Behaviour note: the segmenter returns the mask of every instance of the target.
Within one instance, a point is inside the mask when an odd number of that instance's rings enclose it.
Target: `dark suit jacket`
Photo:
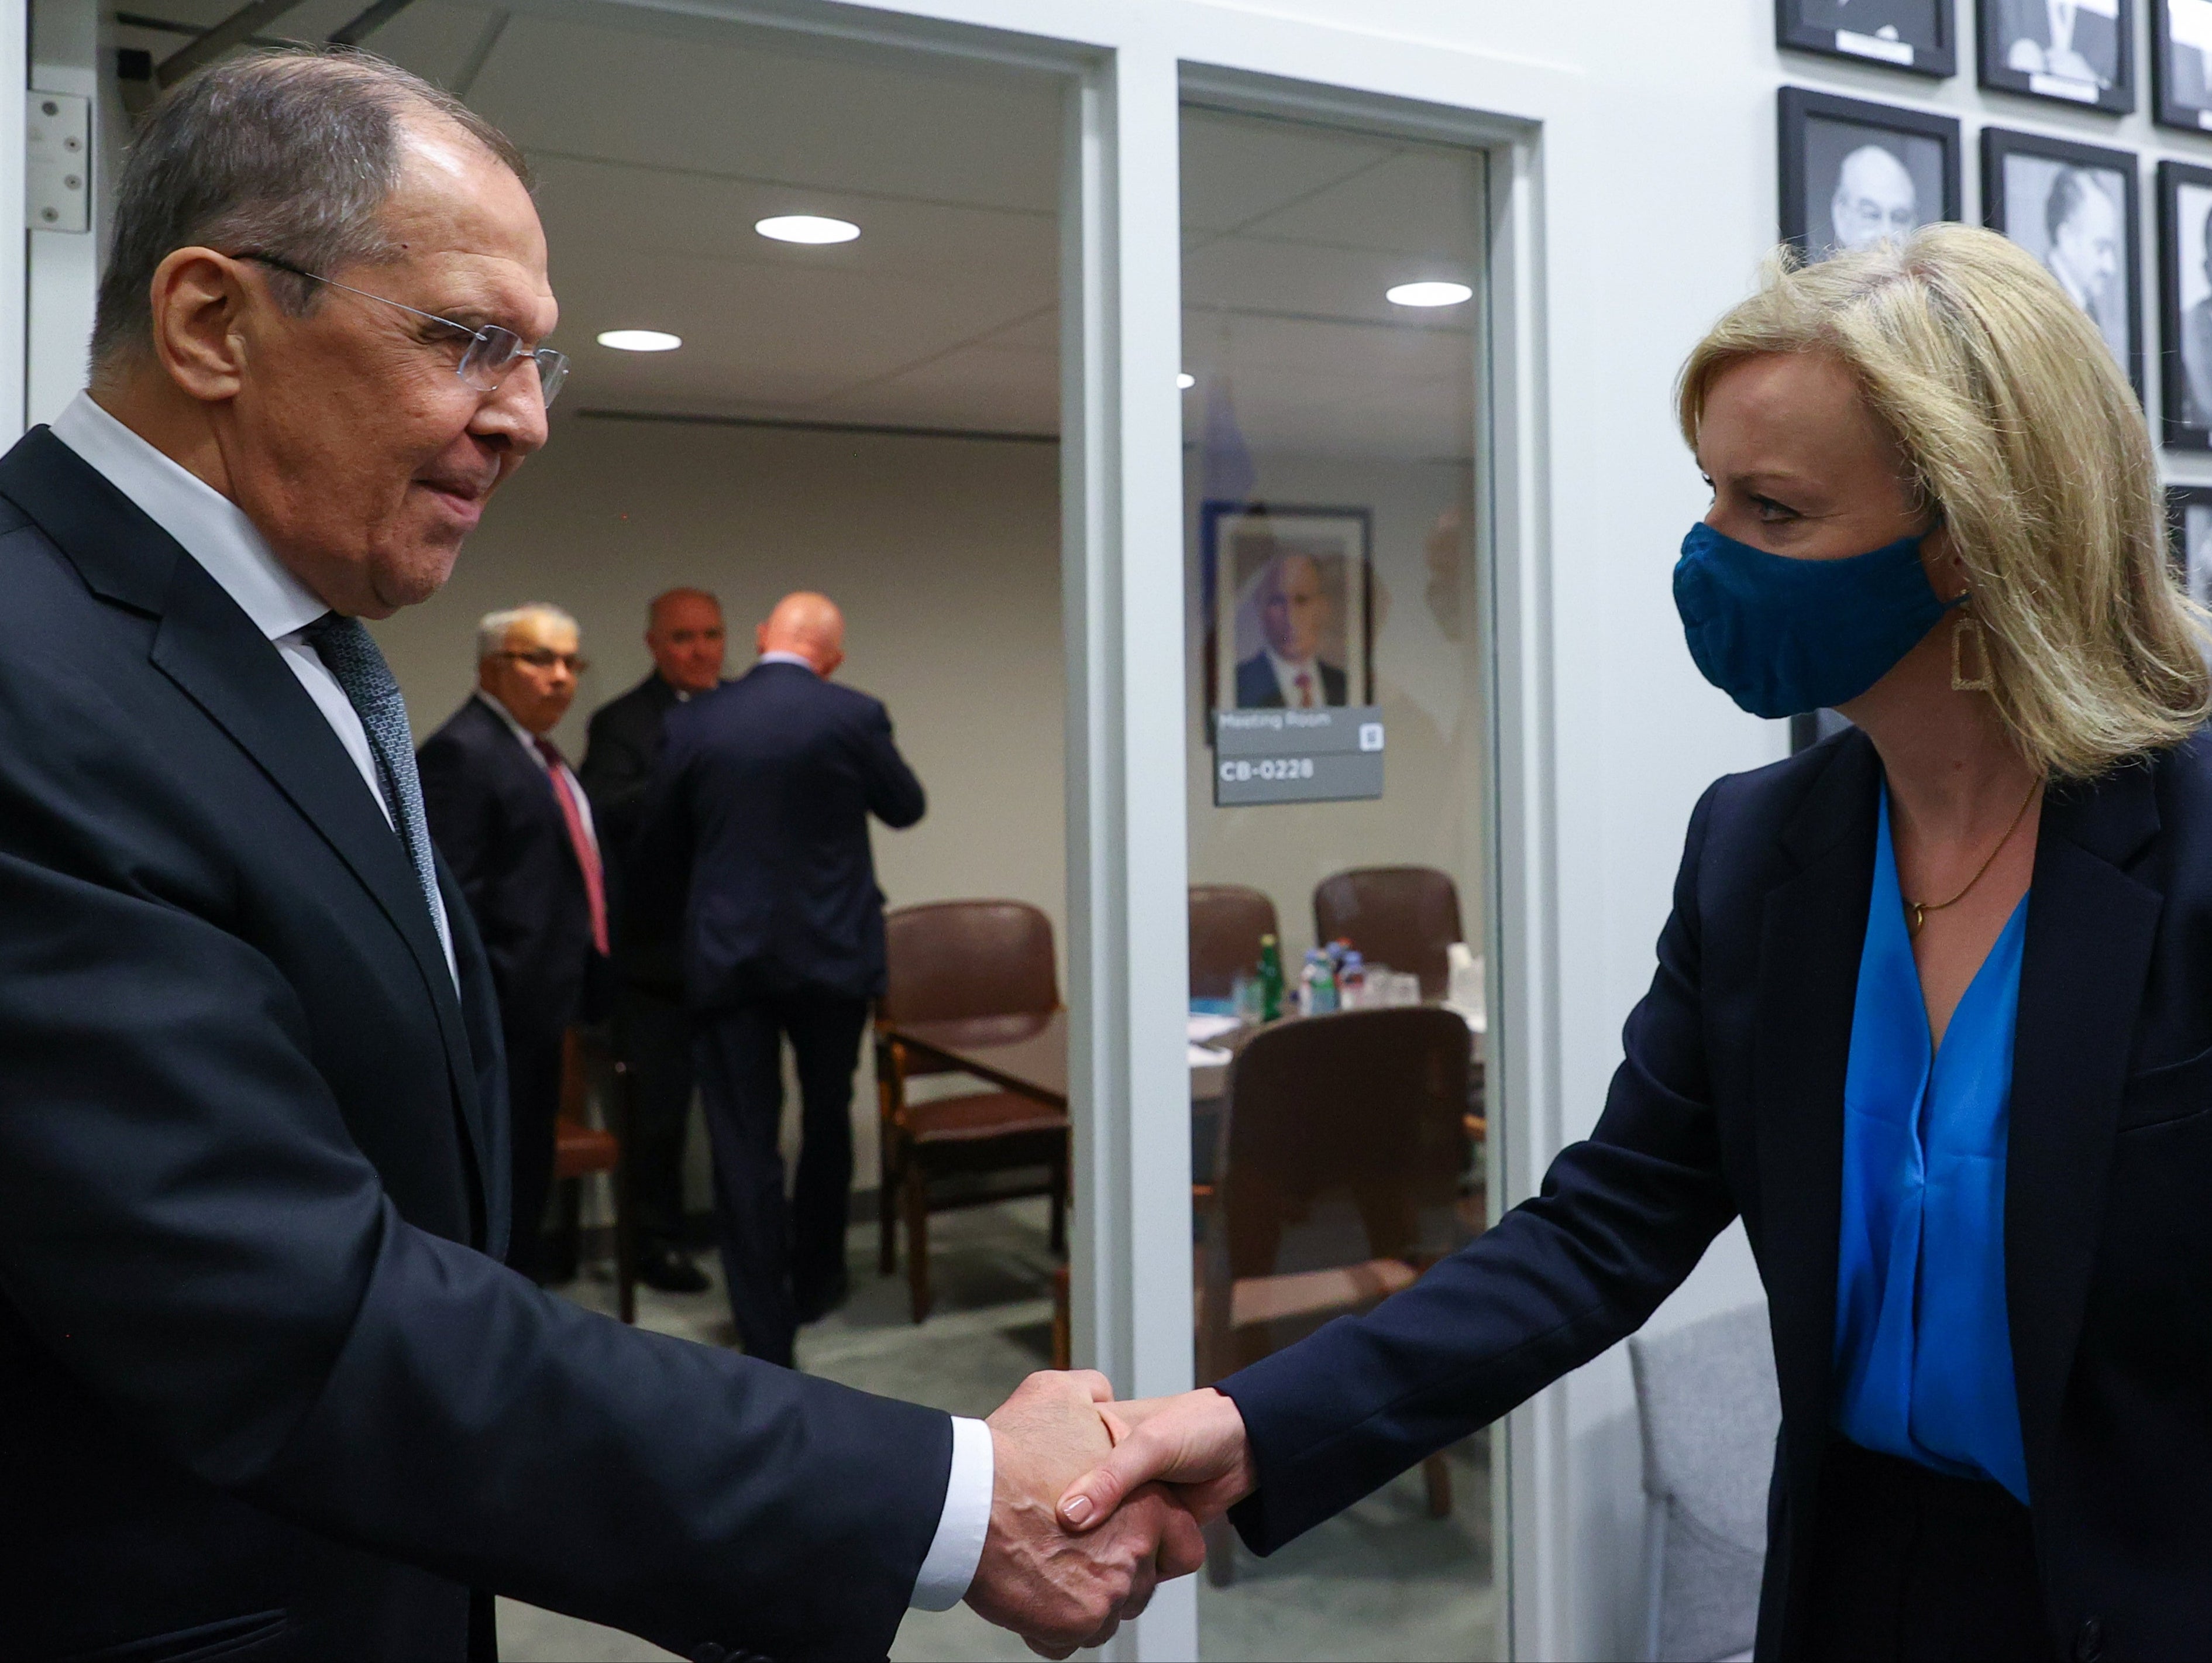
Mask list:
[[[681,909],[686,996],[696,1009],[713,1009],[758,995],[810,990],[866,1000],[882,992],[886,968],[881,894],[876,885],[867,823],[871,813],[895,829],[915,825],[926,811],[924,790],[896,748],[890,718],[880,702],[792,664],[761,664],[743,678],[671,710],[638,864],[639,902],[664,924]]]
[[[1803,1596],[1832,1409],[1845,1069],[1871,882],[1880,767],[1869,740],[1855,728],[1773,767],[1717,782],[1695,809],[1652,988],[1627,1021],[1624,1060],[1595,1131],[1555,1161],[1540,1195],[1373,1314],[1337,1324],[1224,1382],[1249,1428],[1261,1483],[1235,1516],[1249,1543],[1268,1550],[1592,1357],[1642,1324],[1731,1218],[1741,1214],[1768,1292],[1783,1410],[1759,1649],[1766,1660],[1804,1653]],[[2212,1627],[2212,740],[2202,735],[2148,763],[2048,794],[2040,824],[2019,994],[2004,1229],[2010,1331],[2042,1582],[2056,1654],[2123,1660],[2203,1655]]]
[[[483,951],[449,870],[441,869],[461,973],[458,996],[410,862],[343,746],[272,647],[200,565],[43,428],[0,459],[0,1655],[47,1659],[137,1643],[130,1656],[171,1657],[198,1643],[255,1663],[459,1660],[468,1648],[472,1587],[501,1591],[642,1634],[683,1654],[708,1642],[788,1657],[883,1655],[936,1527],[951,1461],[948,1418],[617,1324],[545,1294],[496,1262],[507,1231],[501,1049]]]
[[[473,694],[420,748],[417,759],[425,808],[434,843],[457,877],[486,947],[508,1035],[547,1041],[582,1013],[594,952],[586,889],[567,824],[547,773],[523,749],[502,716]]]
[[[670,991],[681,990],[679,939],[672,929],[653,934],[641,929],[636,910],[629,905],[629,877],[653,774],[662,746],[665,715],[682,703],[676,691],[656,673],[595,711],[588,724],[586,752],[578,773],[591,799],[605,862],[615,966],[624,978]]]
[[[1281,708],[1286,704],[1272,664],[1263,651],[1239,662],[1237,667],[1237,707],[1242,709]],[[1343,669],[1316,660],[1322,680],[1322,704],[1343,706],[1348,703],[1346,673]]]

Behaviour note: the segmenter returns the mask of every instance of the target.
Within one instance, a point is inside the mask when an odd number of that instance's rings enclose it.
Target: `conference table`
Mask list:
[[[888,1037],[939,1063],[1065,1112],[1069,1105],[1069,1016],[1063,1010],[976,1019],[897,1022],[888,1027]],[[1189,1071],[1192,1117],[1192,1160],[1194,1182],[1210,1183],[1217,1157],[1219,1112],[1234,1055],[1264,1029],[1246,1025],[1205,1039],[1206,1048],[1224,1054],[1224,1061],[1192,1066]],[[1486,1130],[1481,1116],[1469,1114],[1468,1131],[1480,1141]],[[1481,1035],[1471,1034],[1477,1070],[1481,1068]]]
[[[971,1074],[1000,1087],[1064,1110],[1069,1102],[1068,1013],[1058,1012],[937,1021],[908,1021],[890,1025],[887,1035],[937,1063]],[[1216,1101],[1225,1093],[1230,1058],[1261,1029],[1248,1026],[1207,1040],[1209,1047],[1226,1053],[1224,1062],[1193,1067],[1189,1071],[1193,1103]]]

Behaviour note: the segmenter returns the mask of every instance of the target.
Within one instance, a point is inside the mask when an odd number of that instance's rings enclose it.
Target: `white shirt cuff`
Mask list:
[[[989,1428],[981,1419],[952,1418],[953,1447],[947,1492],[936,1533],[922,1565],[909,1602],[912,1607],[929,1611],[947,1611],[964,1596],[975,1575],[988,1528],[994,1484],[994,1453]]]

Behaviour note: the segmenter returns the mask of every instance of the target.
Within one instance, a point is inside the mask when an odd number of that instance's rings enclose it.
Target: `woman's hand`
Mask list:
[[[1234,1401],[1210,1387],[1176,1396],[1099,1405],[1116,1445],[1106,1461],[1070,1486],[1059,1501],[1059,1518],[1072,1532],[1092,1529],[1112,1514],[1123,1498],[1146,1483],[1157,1481],[1174,1485],[1182,1502],[1200,1523],[1210,1522],[1256,1488],[1256,1476],[1243,1422]]]

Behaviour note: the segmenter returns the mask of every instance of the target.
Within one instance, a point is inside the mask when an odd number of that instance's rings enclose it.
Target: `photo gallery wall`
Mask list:
[[[1987,102],[1974,146],[1983,222],[2028,250],[2093,320],[2148,411],[2155,401],[2158,434],[2171,452],[2212,452],[2212,0],[1775,0],[1778,46],[1893,72],[1901,99],[1960,72],[1960,30],[1971,30],[1977,85],[2006,98]],[[1864,96],[1868,77],[1854,76],[1851,94],[1784,85],[1778,100],[1781,236],[1810,261],[1898,236],[1931,221],[1963,218],[1967,137],[1957,116]],[[2168,490],[2176,568],[2197,599],[2212,604],[2212,486],[2184,485]],[[2171,155],[2147,156],[2093,118],[2126,116],[2138,109],[2138,28],[2148,32],[2149,116],[2160,127],[2202,136],[2197,144],[2176,137]],[[2145,164],[2154,203],[2158,321],[2154,344],[2144,317]],[[2024,120],[2067,107],[2093,120],[2063,119],[2067,137],[2006,125],[2007,100]]]

